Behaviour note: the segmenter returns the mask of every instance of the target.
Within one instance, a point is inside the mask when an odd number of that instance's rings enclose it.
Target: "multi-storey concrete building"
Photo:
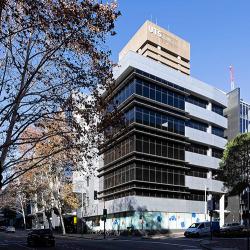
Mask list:
[[[111,98],[119,110],[124,112],[127,129],[116,134],[108,141],[104,150],[104,165],[99,169],[100,185],[100,198],[104,205],[99,207],[99,214],[103,213],[101,209],[105,206],[108,211],[108,228],[120,227],[120,229],[129,227],[153,229],[158,228],[165,228],[176,229],[185,228],[193,222],[207,219],[206,200],[214,196],[219,202],[220,223],[224,224],[224,198],[223,183],[215,179],[224,147],[227,141],[224,137],[224,131],[227,127],[227,120],[223,115],[223,110],[227,105],[227,97],[224,92],[194,78],[189,76],[189,44],[183,40],[152,23],[147,21],[120,53],[119,65],[114,72],[116,83],[115,89]],[[169,65],[162,57],[167,58],[171,56],[176,65]],[[151,40],[155,41],[154,46],[156,50],[151,48]],[[145,53],[150,50],[153,54]],[[171,42],[173,36],[175,42]]]

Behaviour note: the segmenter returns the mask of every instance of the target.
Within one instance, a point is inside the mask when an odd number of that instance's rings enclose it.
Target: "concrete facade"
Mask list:
[[[120,131],[113,134],[112,141],[107,141],[103,151],[103,162],[99,170],[99,199],[97,211],[86,218],[88,226],[94,230],[103,229],[103,223],[100,219],[104,208],[107,208],[108,215],[106,229],[126,229],[130,227],[137,229],[185,229],[193,222],[208,220],[206,205],[206,201],[212,197],[219,197],[220,209],[220,224],[224,224],[224,196],[225,192],[222,181],[216,180],[220,159],[227,140],[224,137],[224,131],[227,127],[227,120],[223,115],[223,111],[227,106],[227,98],[226,93],[190,76],[190,44],[147,20],[120,53],[118,66],[114,70],[114,77],[116,81],[112,96],[103,95],[103,98],[110,98],[110,103],[117,103],[117,109],[123,111],[127,128],[126,132]]]
[[[181,72],[188,75],[190,74],[190,44],[186,41],[155,24],[147,20],[140,28],[127,44],[122,50],[119,54],[119,60],[121,60],[129,51],[133,51],[157,61]]]

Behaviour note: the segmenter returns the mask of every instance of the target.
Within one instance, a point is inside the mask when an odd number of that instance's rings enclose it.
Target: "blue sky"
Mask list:
[[[138,29],[147,19],[152,21],[169,30],[173,33],[190,42],[191,46],[191,75],[196,78],[208,83],[225,91],[230,91],[229,65],[233,65],[236,85],[241,88],[241,97],[246,101],[250,102],[250,9],[250,0],[149,0],[117,0],[120,10],[122,14],[116,23],[116,29],[117,35],[108,40],[108,45],[112,51],[112,58],[116,63],[118,59],[118,53]]]

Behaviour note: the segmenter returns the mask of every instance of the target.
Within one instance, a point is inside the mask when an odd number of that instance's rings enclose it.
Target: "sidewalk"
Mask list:
[[[57,238],[57,237],[74,238],[80,238],[92,240],[103,240],[104,238],[104,236],[103,235],[93,234],[68,234],[64,235],[60,234],[54,234],[55,237]],[[117,239],[120,236],[107,236],[106,234],[106,239],[111,240]]]
[[[106,239],[109,240],[113,240],[127,238],[133,238],[152,239],[159,239],[176,238],[183,237],[183,232],[172,232],[174,233],[166,234],[147,235],[143,236],[117,236],[111,235],[113,236],[106,235]],[[64,235],[60,234],[54,234],[56,238],[57,237],[70,237],[87,239],[92,240],[103,240],[104,238],[104,236],[103,235],[93,234],[68,234]]]
[[[200,244],[202,248],[209,250],[248,250],[247,245],[247,239],[245,238],[215,238],[212,240],[205,239],[207,240],[202,240]]]
[[[184,237],[184,233],[182,232],[173,232],[166,234],[162,234],[150,235],[142,236],[143,239],[160,239],[175,238],[180,238]]]

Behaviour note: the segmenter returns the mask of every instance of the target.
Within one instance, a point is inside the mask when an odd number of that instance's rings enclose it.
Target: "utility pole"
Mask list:
[[[81,219],[82,231],[82,235],[83,233],[83,202],[84,204],[83,199],[83,184],[82,182],[81,191]]]
[[[105,207],[105,200],[104,202],[103,216],[104,226],[104,240],[106,237],[106,225],[107,213],[107,209]]]
[[[205,212],[204,210],[205,214],[205,222],[207,219],[207,188],[205,184],[205,205],[204,203],[205,207]]]

